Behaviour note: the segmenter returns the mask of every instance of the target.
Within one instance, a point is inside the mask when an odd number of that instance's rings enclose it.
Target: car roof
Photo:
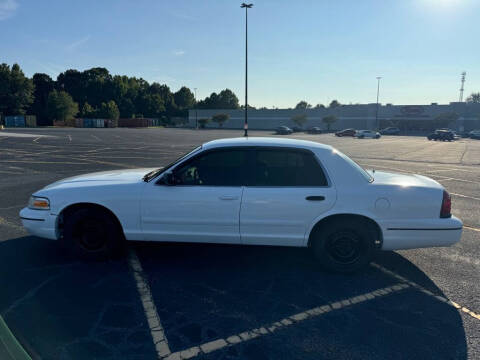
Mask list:
[[[264,146],[293,147],[313,149],[333,150],[332,146],[310,141],[304,140],[280,138],[268,137],[241,137],[237,138],[230,138],[214,140],[203,144],[202,149],[210,149],[219,147],[242,146]]]

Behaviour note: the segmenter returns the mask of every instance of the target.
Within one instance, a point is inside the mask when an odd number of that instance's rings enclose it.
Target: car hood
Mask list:
[[[374,179],[374,184],[381,185],[394,185],[404,187],[423,187],[443,189],[442,185],[436,181],[432,179],[425,176],[413,174],[407,174],[395,173],[380,171],[374,171],[368,170]]]
[[[65,184],[69,183],[86,182],[136,182],[141,181],[144,175],[151,171],[155,170],[157,168],[139,168],[137,169],[131,169],[115,170],[91,173],[71,177],[60,180],[45,187],[44,189],[48,189],[56,186]]]

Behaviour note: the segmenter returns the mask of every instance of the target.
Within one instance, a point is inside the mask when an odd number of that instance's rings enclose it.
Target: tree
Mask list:
[[[446,112],[438,115],[433,119],[433,124],[435,128],[444,128],[448,127],[449,124],[455,121],[459,118],[458,114],[454,112]]]
[[[106,103],[104,101],[97,112],[97,116],[100,118],[117,120],[119,117],[120,113],[118,108],[116,104],[113,100],[110,101]]]
[[[476,92],[478,93],[472,93],[466,100],[467,103],[480,103],[480,92]]]
[[[201,118],[197,120],[199,121],[198,122],[200,126],[201,129],[205,128],[206,124],[211,120],[208,118]]]
[[[291,120],[300,127],[304,127],[303,126],[307,121],[307,115],[305,114],[298,114],[291,117]]]
[[[330,129],[331,125],[337,121],[337,117],[334,115],[328,115],[322,118],[322,122],[326,124],[327,126],[327,130],[330,131]]]
[[[136,110],[141,113],[148,117],[160,117],[166,110],[164,101],[159,93],[154,94],[145,94],[139,97],[137,100]],[[173,97],[172,100],[173,102]]]
[[[191,109],[194,107],[195,103],[195,99],[194,95],[191,90],[184,86],[183,87],[173,94],[174,101],[177,106],[180,110],[186,110]]]
[[[41,73],[34,74],[32,79],[34,87],[34,101],[31,106],[28,112],[32,114],[36,115],[38,125],[47,125],[49,124],[48,120],[47,103],[49,93],[54,90],[55,84],[53,80],[49,75]]]
[[[51,120],[58,120],[63,121],[71,119],[78,113],[78,105],[67,92],[61,91],[53,90],[48,97],[47,103],[48,115]]]
[[[341,104],[336,100],[332,100],[330,104],[329,103],[329,108],[335,108],[340,106]]]
[[[315,105],[314,109],[325,109],[325,106],[323,104],[317,103],[319,104]]]
[[[4,63],[0,65],[0,112],[6,115],[14,115],[25,114],[27,110],[34,100],[33,96],[34,86],[32,80],[26,77],[18,64],[15,64],[11,67]]]
[[[307,102],[303,100],[299,102],[295,107],[295,109],[308,109],[312,107],[311,104],[307,103]]]
[[[224,89],[219,94],[213,93],[208,97],[203,100],[198,102],[198,108],[203,109],[239,109],[239,101],[236,95],[229,89]]]
[[[96,109],[95,109],[87,102],[85,102],[81,109],[80,114],[82,117],[87,118],[91,118],[96,117]]]
[[[223,127],[223,123],[227,121],[229,118],[229,116],[230,115],[221,113],[222,114],[217,114],[213,115],[211,120],[214,122],[218,123],[219,127]]]

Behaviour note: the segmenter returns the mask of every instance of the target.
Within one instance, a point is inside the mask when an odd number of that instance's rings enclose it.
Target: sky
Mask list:
[[[466,71],[465,95],[480,91],[480,0],[256,0],[248,11],[249,77],[249,104],[258,107],[294,107],[301,99],[313,104],[327,104],[334,99],[346,103],[376,103],[377,75],[382,77],[380,84],[380,103],[423,104],[458,102],[461,72]],[[196,86],[198,99],[230,87],[244,103],[245,49],[245,10],[240,8],[241,1],[221,0],[0,0],[0,63],[18,63],[29,77],[38,72],[46,73],[55,78],[59,73],[71,68],[83,70],[93,67],[105,67],[112,73],[139,77],[166,84],[174,91],[185,85],[193,90]]]

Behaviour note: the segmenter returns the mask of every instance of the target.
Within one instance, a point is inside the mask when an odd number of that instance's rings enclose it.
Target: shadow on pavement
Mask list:
[[[153,359],[156,355],[141,303],[137,294],[136,286],[126,261],[103,263],[81,263],[65,256],[58,248],[55,242],[34,237],[23,237],[6,241],[0,243],[0,308],[1,314],[16,337],[34,358],[49,359]]]
[[[306,249],[273,247],[253,247],[187,244],[142,244],[135,247],[149,281],[154,299],[172,351],[177,351],[267,325],[306,310],[396,284],[398,280],[372,267],[361,273],[350,275],[337,275],[322,271]],[[203,356],[213,359],[323,359],[447,358],[464,359],[467,355],[466,341],[461,316],[452,307],[414,289],[409,288],[398,292],[341,309],[292,325],[272,334],[265,335]],[[394,252],[380,255],[381,264],[388,268],[392,263],[419,284],[435,289],[435,293],[441,294],[440,290],[412,264]]]
[[[130,244],[136,249],[148,282],[172,352],[178,351],[265,325],[306,310],[396,284],[398,280],[374,268],[352,275],[338,275],[323,272],[305,249],[184,244],[142,244]],[[102,263],[81,263],[62,254],[54,242],[33,237],[21,237],[0,243],[0,311],[8,325],[30,352],[43,359],[155,359],[156,354],[134,280],[126,261]],[[414,289],[406,289],[394,293],[330,312],[292,325],[276,332],[212,352],[204,357],[214,359],[325,359],[446,358],[465,359],[467,353],[465,335],[461,317],[455,309]],[[379,255],[378,262],[438,294],[442,293],[419,269],[395,252]]]

